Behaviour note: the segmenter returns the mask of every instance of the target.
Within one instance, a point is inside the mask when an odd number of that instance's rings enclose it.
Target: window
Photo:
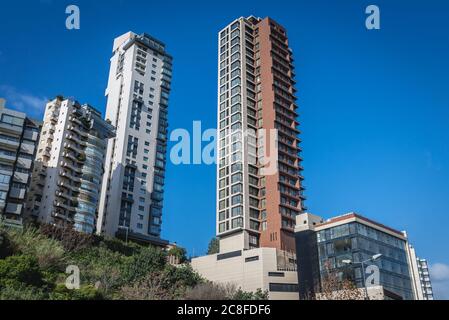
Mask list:
[[[231,87],[233,87],[237,85],[240,85],[241,83],[241,78],[239,77],[236,78],[231,81]]]
[[[294,284],[276,283],[269,283],[269,291],[278,292],[298,292],[299,290],[298,284]]]
[[[231,209],[231,215],[232,217],[241,216],[243,213],[243,207],[241,206],[237,206],[239,207],[235,207]]]
[[[243,196],[241,195],[236,195],[231,198],[231,205],[242,204],[243,202]]]
[[[10,181],[10,179],[11,177],[7,175],[1,174],[0,175],[0,184],[4,184],[8,185]]]
[[[238,219],[233,219],[231,225],[232,229],[239,228],[243,227],[243,218],[236,218]]]
[[[237,184],[236,184],[231,187],[231,192],[232,194],[241,193],[243,191],[243,187],[241,183]]]
[[[242,171],[242,163],[238,162],[239,163],[235,163],[231,165],[231,172],[234,173],[238,171]]]
[[[25,119],[18,118],[10,115],[4,114],[3,114],[1,118],[1,120],[4,124],[5,123],[16,126],[23,126],[24,120]]]
[[[241,182],[242,180],[242,173],[238,173],[231,176],[231,181],[232,183]]]

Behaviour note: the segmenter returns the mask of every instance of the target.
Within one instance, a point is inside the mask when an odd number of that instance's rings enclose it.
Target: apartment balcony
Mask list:
[[[26,184],[28,183],[29,175],[28,173],[16,172],[14,172],[14,181],[17,182]]]
[[[56,196],[64,199],[68,201],[75,201],[77,200],[76,197],[74,197],[70,195],[66,192],[61,189],[60,190],[56,190],[55,193]]]
[[[6,132],[7,133],[14,134],[19,136],[22,135],[23,127],[14,125],[8,123],[0,122],[0,131]]]
[[[8,164],[12,164],[16,161],[16,157],[15,155],[5,154],[0,154],[0,162],[6,163]]]
[[[9,214],[21,215],[23,206],[22,204],[10,203],[8,203],[5,209],[5,212]]]
[[[83,125],[83,124],[78,118],[74,116],[70,116],[69,119],[69,121],[71,121],[79,125]]]
[[[75,155],[69,152],[63,152],[62,156],[70,160],[78,163],[81,164],[85,162],[85,155],[83,154],[78,155],[80,156],[75,156]]]
[[[81,136],[85,137],[89,136],[88,135],[85,131],[81,130],[77,127],[73,125],[70,125],[66,128],[69,130],[76,133]]]
[[[20,188],[14,187],[12,188],[11,189],[9,195],[11,198],[23,200],[25,198],[26,190],[25,188]]]
[[[39,137],[39,133],[35,131],[29,130],[25,130],[23,137],[25,139],[33,141],[37,141],[38,137]]]
[[[75,192],[79,192],[79,187],[73,186],[68,183],[69,182],[60,181],[56,184],[59,186],[63,188],[69,189]]]
[[[23,226],[23,219],[20,217],[17,218],[19,219],[4,219],[3,222],[6,226],[15,228],[19,228]]]
[[[10,139],[2,137],[0,137],[0,146],[5,148],[9,150],[16,150],[18,149],[20,145],[19,141],[18,141],[14,139]]]
[[[65,135],[66,139],[73,141],[82,146],[86,146],[86,141],[83,141],[74,135],[69,133],[68,133]]]
[[[76,152],[81,153],[83,152],[83,149],[75,144],[73,143],[65,142],[64,145],[65,148],[70,149]]]
[[[20,149],[21,152],[31,155],[33,155],[35,150],[35,145],[32,144],[22,143]]]
[[[18,160],[17,158],[17,163],[20,167],[24,168],[29,169],[31,168],[33,160],[25,158],[19,156]]]
[[[61,161],[60,164],[61,166],[69,169],[73,171],[81,174],[82,172],[82,171],[81,167],[76,166],[64,161]]]
[[[78,177],[75,177],[75,176],[68,172],[66,172],[62,170],[60,172],[60,176],[68,179],[71,181],[79,182],[82,180]]]
[[[55,200],[54,202],[54,206],[57,207],[62,208],[66,210],[74,212],[76,209],[76,208],[70,205],[64,203],[60,201]]]
[[[53,211],[51,214],[53,218],[60,219],[66,221],[70,221],[72,220],[69,216],[62,212],[58,211]]]

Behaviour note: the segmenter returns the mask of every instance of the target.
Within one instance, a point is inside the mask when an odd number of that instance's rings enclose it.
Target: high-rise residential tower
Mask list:
[[[114,127],[102,119],[101,113],[87,104],[82,105],[71,99],[57,97],[46,105],[43,125],[35,161],[31,187],[28,198],[27,207],[27,215],[41,223],[46,223],[61,227],[72,227],[77,231],[92,234],[95,229],[96,218],[103,175],[103,170],[107,141],[114,133]]]
[[[434,300],[433,291],[427,260],[417,257],[415,248],[411,244],[408,247],[408,257],[410,269],[411,274],[413,282],[413,288],[416,300]]]
[[[224,251],[230,251],[241,248],[246,249],[261,247],[269,247],[295,253],[295,242],[294,237],[295,217],[304,210],[300,154],[297,105],[292,52],[289,46],[286,30],[270,18],[261,19],[252,17],[237,19],[219,32],[218,91],[218,127],[219,131],[217,180],[217,235],[220,239],[220,248]]]
[[[0,99],[0,220],[9,225],[16,226],[22,226],[25,217],[26,197],[29,190],[32,169],[41,126],[40,122],[28,118],[25,113],[19,112],[5,108],[5,100]]]
[[[218,142],[216,234],[220,241],[219,253],[192,259],[192,267],[208,280],[224,283],[233,283],[246,291],[268,290],[270,299],[298,299],[298,287],[294,230],[296,216],[304,210],[300,151],[298,133],[297,110],[292,52],[289,47],[285,29],[270,18],[261,19],[252,17],[236,19],[218,33]]]
[[[116,137],[109,141],[105,169],[105,178],[103,183],[97,229],[99,233],[147,243],[159,244],[167,242],[160,239],[162,216],[167,137],[167,113],[172,71],[172,58],[165,50],[164,44],[147,34],[139,35],[129,32],[114,40],[113,55],[111,59],[109,79],[106,92],[107,100],[106,118],[116,127]]]

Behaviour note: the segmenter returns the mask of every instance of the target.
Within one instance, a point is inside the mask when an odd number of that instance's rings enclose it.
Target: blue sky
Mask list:
[[[204,129],[216,127],[216,33],[233,19],[242,16],[270,16],[286,27],[295,56],[306,191],[308,211],[327,217],[354,211],[400,230],[406,230],[419,255],[428,259],[434,266],[433,281],[440,298],[449,298],[449,231],[449,27],[445,24],[449,19],[449,2],[436,0],[418,1],[381,0],[369,1],[232,1],[70,1],[42,0],[38,1],[2,1],[0,5],[0,95],[8,98],[9,106],[41,118],[45,100],[59,94],[92,104],[104,112],[106,86],[113,38],[130,30],[138,33],[147,32],[166,43],[167,49],[174,57],[174,76],[169,115],[170,129],[183,128],[192,130],[192,120],[200,120]],[[203,254],[215,230],[215,167],[203,165],[175,166],[169,163],[167,170],[163,236],[186,247],[190,253]],[[366,5],[377,4],[381,11],[381,31],[367,31],[364,25]],[[79,5],[81,12],[81,29],[75,32],[65,29],[65,7],[73,3]]]

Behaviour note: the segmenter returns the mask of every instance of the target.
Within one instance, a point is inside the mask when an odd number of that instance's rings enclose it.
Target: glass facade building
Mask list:
[[[303,270],[300,265],[309,267],[303,274],[303,278],[308,277],[312,279],[303,279],[303,291],[307,290],[316,292],[320,290],[320,283],[325,277],[328,272],[336,272],[341,279],[350,279],[360,288],[364,288],[362,262],[364,262],[365,273],[367,265],[376,265],[379,269],[379,283],[385,290],[402,297],[405,301],[414,299],[411,276],[407,253],[408,242],[405,234],[355,214],[351,213],[312,226],[296,233],[298,250],[297,252],[299,272]],[[374,261],[370,260],[373,256],[381,254],[380,258]],[[369,277],[368,271],[364,276]]]
[[[412,290],[406,251],[406,240],[403,240],[357,222],[352,222],[317,232],[320,272],[322,276],[326,271],[327,266],[333,269],[341,270],[342,274],[349,276],[354,279],[358,287],[363,287],[363,280],[361,262],[370,259],[373,255],[382,254],[382,256],[379,260],[368,263],[378,265],[380,272],[380,285],[389,290],[400,295],[405,299],[413,299],[413,292]],[[353,265],[343,263],[344,260],[351,260]],[[349,267],[351,272],[347,272]]]

